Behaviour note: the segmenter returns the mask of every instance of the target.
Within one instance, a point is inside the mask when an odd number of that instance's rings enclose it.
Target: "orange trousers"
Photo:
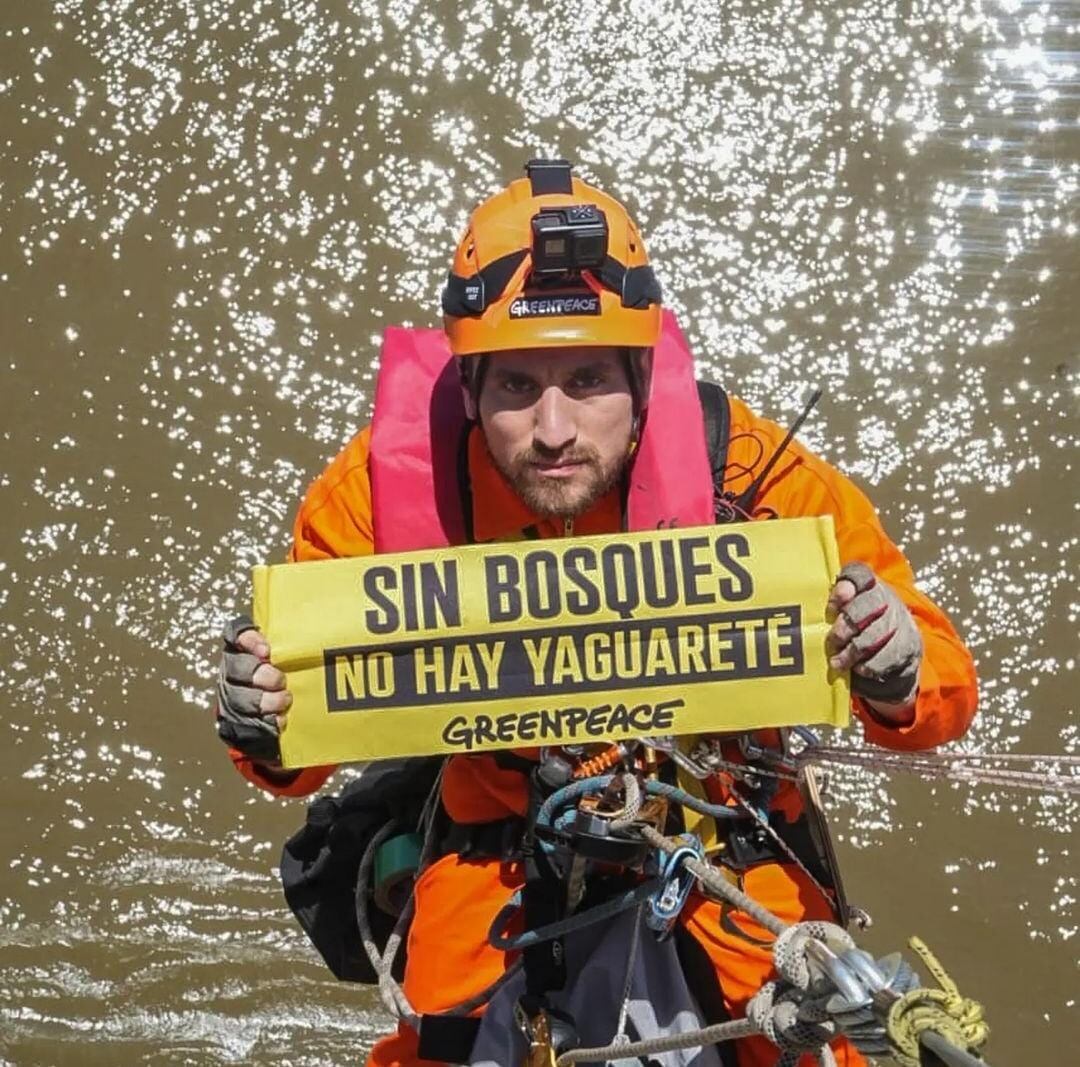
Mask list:
[[[404,991],[418,1013],[444,1011],[481,991],[497,979],[507,966],[508,954],[489,946],[486,935],[497,912],[523,883],[522,865],[490,860],[463,861],[455,853],[442,858],[422,873],[416,885],[416,912],[410,929]],[[694,895],[679,919],[708,955],[714,967],[731,1018],[743,1017],[746,1003],[772,975],[771,935],[748,917],[730,912],[722,917],[720,904]],[[830,906],[803,873],[793,866],[768,863],[747,870],[741,888],[788,923],[811,918],[832,919]],[[367,1067],[415,1067],[432,1061],[418,1059],[416,1032],[403,1023],[395,1034],[386,1036],[374,1046]],[[739,1067],[773,1067],[779,1058],[779,1050],[764,1038],[748,1038],[736,1043]],[[862,1067],[866,1060],[844,1039],[832,1045],[840,1067]],[[806,1055],[798,1067],[811,1067],[814,1061]]]

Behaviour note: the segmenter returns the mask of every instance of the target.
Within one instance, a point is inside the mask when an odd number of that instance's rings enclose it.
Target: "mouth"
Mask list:
[[[546,478],[558,479],[571,477],[587,465],[582,461],[572,461],[561,460],[556,462],[533,462],[532,467],[539,476]]]

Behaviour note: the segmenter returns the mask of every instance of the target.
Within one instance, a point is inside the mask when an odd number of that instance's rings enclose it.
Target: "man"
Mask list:
[[[661,317],[660,293],[638,232],[620,204],[575,178],[561,161],[532,161],[527,175],[477,208],[457,252],[443,299],[445,333],[460,370],[460,400],[453,399],[404,355],[382,365],[374,427],[361,431],[310,488],[296,520],[290,560],[324,559],[427,545],[608,533],[655,526],[657,493],[671,522],[687,525],[712,519],[714,497],[697,392]],[[832,668],[852,671],[853,705],[871,742],[901,749],[925,749],[962,735],[975,711],[976,693],[972,659],[942,612],[915,588],[911,567],[883,531],[871,504],[845,477],[796,443],[772,463],[784,433],[730,397],[723,500],[739,519],[832,514],[844,567],[829,599],[837,617],[829,636]],[[521,863],[449,852],[420,873],[404,988],[417,1013],[441,1012],[487,987],[507,967],[507,956],[485,940],[492,918],[523,881]],[[227,631],[218,723],[240,773],[276,795],[304,796],[322,787],[334,767],[285,772],[276,764],[277,738],[292,700],[263,635],[246,623]],[[769,935],[743,915],[722,914],[718,904],[694,895],[679,920],[716,984],[716,1008],[738,1018],[770,973]],[[486,826],[527,814],[530,780],[515,763],[483,754],[450,757],[442,776],[442,806],[456,827]],[[832,906],[805,870],[777,851],[758,856],[729,872],[748,892],[786,920],[832,917]],[[404,1025],[376,1045],[369,1062],[377,1066],[420,1063],[415,1032]],[[798,794],[785,783],[771,800],[775,820],[795,826],[802,814]],[[739,1064],[775,1064],[779,1051],[762,1038],[738,1042]],[[438,470],[456,472],[432,497],[437,503],[425,511],[416,501],[434,485]],[[834,1045],[839,1063],[864,1062],[847,1041]],[[428,420],[399,414],[406,409],[432,412]],[[458,423],[444,421],[450,406],[460,407]],[[723,796],[721,783],[710,782],[710,796]]]

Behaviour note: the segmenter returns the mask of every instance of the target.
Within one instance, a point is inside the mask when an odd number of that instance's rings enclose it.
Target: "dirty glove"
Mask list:
[[[217,732],[223,741],[252,759],[274,765],[280,762],[279,734],[279,714],[283,714],[291,703],[291,697],[285,689],[285,676],[269,663],[269,647],[249,616],[242,615],[232,619],[226,624],[223,634],[224,650],[221,662],[218,684]]]
[[[829,635],[830,665],[836,669],[852,669],[852,691],[872,703],[907,704],[916,696],[918,685],[919,669],[923,653],[921,635],[909,611],[892,588],[877,578],[869,567],[855,561],[843,567],[830,595],[829,606],[838,613]],[[855,591],[851,596],[840,583],[850,582]]]

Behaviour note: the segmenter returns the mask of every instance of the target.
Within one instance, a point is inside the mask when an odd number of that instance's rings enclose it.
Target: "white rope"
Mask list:
[[[813,744],[790,757],[794,766],[763,766],[759,763],[738,763],[722,758],[718,742],[710,739],[699,744],[691,754],[694,761],[713,772],[724,771],[741,780],[765,777],[793,781],[797,780],[797,768],[805,764],[830,764],[915,774],[925,778],[1022,789],[1043,793],[1058,793],[1064,795],[1080,795],[1080,756],[1012,753],[899,752],[874,746],[858,747]],[[981,764],[1011,763],[1015,766],[981,766]]]
[[[918,753],[895,752],[874,747],[860,748],[814,745],[794,757],[797,763],[824,763],[912,773],[924,778],[991,785],[1067,795],[1080,795],[1080,757],[1030,754]],[[1023,768],[982,766],[976,764],[996,762],[1023,764]],[[1067,767],[1071,773],[1065,774],[1043,768]]]
[[[640,810],[642,803],[642,790],[636,775],[628,772],[621,775],[620,780],[624,790],[624,801],[622,809],[610,816],[612,830],[618,831],[629,827],[635,820]]]

